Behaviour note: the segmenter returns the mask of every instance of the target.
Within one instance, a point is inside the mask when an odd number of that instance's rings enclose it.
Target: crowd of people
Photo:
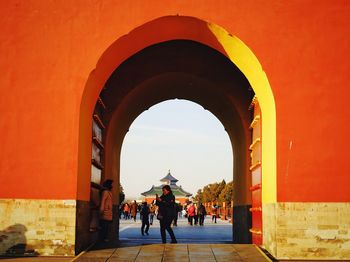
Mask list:
[[[138,213],[141,221],[141,235],[149,235],[149,231],[150,225],[152,225],[155,217],[159,220],[160,226],[160,231],[162,242],[166,244],[166,230],[171,238],[171,243],[177,243],[175,235],[172,229],[172,226],[177,226],[177,221],[179,217],[186,217],[190,226],[196,225],[203,226],[207,212],[205,206],[201,203],[195,203],[189,202],[184,205],[183,206],[175,202],[175,198],[169,185],[165,185],[162,189],[162,196],[155,195],[155,200],[149,205],[146,201],[139,205],[135,200],[130,203],[124,203],[120,206],[119,213],[119,219],[130,220],[137,221],[137,215]],[[100,202],[96,209],[99,209],[100,238],[104,241],[108,241],[108,234],[113,218],[112,185],[113,181],[111,180],[106,180],[103,185],[100,191]],[[218,206],[215,205],[211,207],[210,214],[212,218],[212,222],[215,223],[218,215]]]
[[[178,218],[184,217],[188,219],[188,224],[192,226],[197,225],[204,226],[204,221],[207,215],[211,215],[212,222],[215,223],[217,222],[218,212],[218,206],[214,204],[211,208],[209,212],[202,203],[196,204],[198,203],[189,202],[181,206],[178,202],[174,204],[175,213],[172,225],[177,227],[177,222]],[[158,206],[154,203],[147,204],[147,201],[140,204],[135,201],[129,203],[124,203],[120,206],[119,213],[119,219],[129,220],[130,219],[137,220],[137,214],[139,214],[139,218],[141,221],[144,216],[141,211],[146,205],[149,209],[149,217],[150,225],[152,225],[155,217],[158,212]]]

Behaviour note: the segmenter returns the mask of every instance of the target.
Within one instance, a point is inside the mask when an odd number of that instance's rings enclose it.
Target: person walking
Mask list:
[[[148,233],[150,225],[149,220],[150,209],[148,205],[147,206],[147,202],[143,202],[143,203],[140,210],[140,214],[142,223],[141,228],[141,234],[144,235],[144,234],[149,235]],[[145,228],[146,225],[146,230]]]
[[[195,207],[193,203],[191,203],[188,207],[187,211],[188,217],[188,221],[191,226],[193,226],[193,222],[195,215]]]
[[[212,222],[217,223],[218,208],[215,204],[213,207],[212,205],[212,211],[211,209],[212,217]]]
[[[171,227],[171,224],[174,218],[175,214],[175,198],[169,185],[166,185],[162,187],[163,194],[159,197],[156,193],[156,204],[159,208],[157,217],[160,221],[160,230],[162,241],[162,243],[166,243],[166,231],[168,232],[171,238],[171,243],[177,243],[177,241],[174,233]]]
[[[179,216],[180,209],[180,205],[177,203],[175,203],[175,214],[173,222],[173,226],[177,226],[178,214]]]
[[[198,223],[199,216],[198,215],[198,205],[196,204],[194,204],[195,210],[194,221],[194,225],[197,225]]]
[[[138,207],[137,202],[136,204],[136,200],[134,200],[134,201],[131,205],[130,210],[131,208],[130,214],[131,212],[131,216],[134,220],[136,223],[136,218]]]
[[[156,205],[155,205],[152,203],[150,207],[150,225],[154,224],[153,223],[154,218],[156,211]]]
[[[124,208],[124,205],[126,204],[123,204],[119,206],[119,221],[122,217],[123,215],[124,217],[124,210],[123,212]]]
[[[128,203],[125,203],[124,206],[124,210],[123,208],[124,214],[124,218],[126,221],[129,217],[130,207]]]
[[[110,227],[112,223],[113,217],[113,212],[112,191],[111,193],[112,188],[113,180],[107,179],[103,184],[103,185],[100,208],[100,224],[101,228],[100,235],[101,240],[107,242],[109,241],[108,236],[108,232],[110,231]]]
[[[205,207],[201,202],[198,208],[198,209],[199,225],[202,226],[204,225],[204,220],[206,215],[206,211]]]

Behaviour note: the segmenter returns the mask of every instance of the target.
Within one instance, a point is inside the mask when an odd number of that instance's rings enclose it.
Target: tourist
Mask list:
[[[111,193],[112,188],[113,180],[107,179],[103,184],[103,188],[100,207],[100,220],[101,232],[100,236],[101,240],[107,242],[109,241],[108,236],[108,232],[109,232],[113,217],[113,212],[112,191]]]
[[[131,205],[130,207],[131,211],[130,209],[131,216],[134,220],[136,223],[136,218],[138,207],[137,202],[136,204],[136,200],[134,200],[134,201]]]
[[[156,193],[156,204],[159,208],[157,217],[160,221],[160,230],[162,241],[162,243],[166,243],[166,232],[167,230],[171,238],[171,243],[177,243],[174,233],[171,227],[171,224],[174,218],[175,214],[175,198],[169,185],[166,185],[162,187],[163,194],[159,197]]]
[[[212,216],[212,222],[217,223],[218,208],[218,207],[217,205],[213,205],[212,208],[211,212]]]
[[[191,226],[193,225],[193,221],[195,216],[195,207],[193,203],[190,203],[187,209],[188,221]]]
[[[196,204],[194,204],[195,210],[194,221],[194,225],[197,225],[198,223],[198,205]]]
[[[175,214],[173,222],[173,226],[177,226],[177,222],[179,213],[181,210],[181,208],[179,204],[177,203],[175,203]]]
[[[141,234],[144,235],[144,234],[149,235],[148,233],[150,225],[149,220],[150,209],[147,204],[147,202],[143,202],[143,203],[140,210],[140,215],[142,223],[141,228]],[[145,228],[146,225],[146,230]]]
[[[199,225],[202,226],[204,225],[204,220],[206,215],[206,211],[205,207],[201,202],[198,208],[198,209]]]
[[[157,206],[152,203],[150,206],[150,225],[154,224],[153,223],[154,217],[156,213]]]
[[[125,220],[129,219],[130,209],[130,207],[128,203],[125,203],[123,208],[124,214],[124,218]]]

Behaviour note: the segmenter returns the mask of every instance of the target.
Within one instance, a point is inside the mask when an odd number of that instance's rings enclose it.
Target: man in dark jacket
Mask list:
[[[169,185],[165,185],[162,189],[163,193],[159,198],[157,194],[156,196],[156,204],[159,208],[157,217],[160,221],[160,230],[162,241],[162,243],[166,243],[166,236],[165,229],[169,234],[171,238],[171,243],[177,243],[174,233],[171,227],[171,224],[174,218],[175,214],[175,198]]]
[[[206,211],[205,206],[201,203],[198,208],[199,224],[201,226],[205,225],[204,224],[204,220],[206,215]]]
[[[175,213],[173,222],[173,226],[177,226],[178,215],[181,210],[180,204],[176,203],[175,204],[175,208],[174,206],[175,210]]]
[[[140,214],[142,222],[141,231],[142,235],[147,234],[145,235],[149,235],[148,233],[150,225],[149,221],[149,217],[150,209],[147,204],[147,202],[143,202],[143,203],[140,210]],[[146,230],[145,228],[146,225]]]

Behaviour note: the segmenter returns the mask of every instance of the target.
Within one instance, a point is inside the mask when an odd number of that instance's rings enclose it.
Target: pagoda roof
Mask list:
[[[184,190],[183,190],[181,186],[174,185],[170,185],[172,191],[175,197],[188,197],[192,196],[192,194]],[[155,196],[157,193],[159,196],[163,194],[162,189],[163,185],[160,186],[151,186],[153,187],[149,190],[145,192],[141,193],[141,195],[146,196]]]
[[[163,182],[167,182],[168,181],[175,182],[175,183],[179,181],[174,177],[171,175],[170,170],[169,170],[167,175],[159,181]]]

